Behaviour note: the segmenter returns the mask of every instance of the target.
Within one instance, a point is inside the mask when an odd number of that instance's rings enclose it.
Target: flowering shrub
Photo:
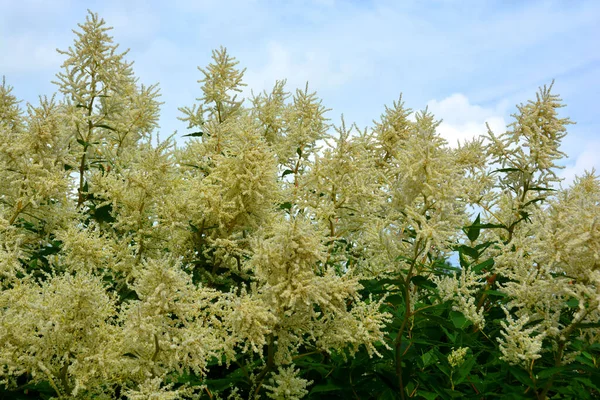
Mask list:
[[[184,147],[177,147],[172,136],[160,142],[155,136],[160,105],[158,87],[139,85],[129,62],[113,43],[103,20],[92,12],[77,33],[56,81],[61,97],[44,98],[24,111],[5,82],[0,87],[0,391],[3,398],[161,399],[316,398],[600,398],[600,179],[592,171],[577,179],[568,189],[559,189],[560,144],[570,120],[559,118],[560,99],[544,86],[534,100],[520,107],[506,133],[493,132],[453,149],[435,131],[440,122],[426,110],[413,114],[400,100],[387,109],[371,130],[340,124],[332,135],[322,102],[306,88],[288,94],[284,81],[244,102],[235,95],[242,90],[244,72],[224,49],[214,50],[211,64],[201,70],[201,95],[196,104],[180,109],[190,131]],[[448,263],[451,254],[458,254],[459,267]]]

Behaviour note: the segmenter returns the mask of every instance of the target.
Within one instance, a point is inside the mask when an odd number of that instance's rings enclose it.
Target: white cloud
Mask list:
[[[445,138],[451,147],[456,147],[459,141],[462,143],[466,140],[475,138],[487,132],[486,123],[488,123],[493,132],[498,133],[504,132],[506,126],[506,122],[504,116],[507,106],[506,102],[501,102],[492,108],[484,107],[475,104],[471,104],[468,98],[464,94],[456,93],[440,101],[432,100],[428,102],[429,111],[433,113],[437,119],[442,119],[443,121],[438,128],[440,135]]]
[[[45,70],[57,70],[62,63],[63,57],[55,51],[60,41],[55,38],[43,38],[30,35],[22,35],[20,36],[5,36],[0,42],[0,53],[4,54],[0,59],[0,70],[4,73],[16,73],[33,72]]]
[[[45,18],[54,17],[64,12],[65,9],[72,5],[72,0],[58,0],[50,2],[45,0],[22,0],[18,1],[6,0],[0,0],[0,8],[6,16],[6,21],[10,22],[8,16],[20,15],[18,16],[26,15],[30,17],[39,18],[41,21],[45,15]]]
[[[573,163],[567,163],[566,167],[560,172],[559,176],[564,179],[561,186],[566,187],[572,183],[576,176],[582,176],[585,171],[590,171],[595,168],[596,172],[600,172],[600,140],[587,141],[582,148],[586,149],[579,154]]]
[[[145,75],[151,81],[145,83],[152,83],[159,81],[163,78],[167,81],[173,78],[171,71],[179,69],[176,74],[179,76],[184,75],[184,71],[190,71],[197,75],[199,80],[200,74],[192,63],[186,62],[185,57],[185,53],[183,47],[164,37],[156,37],[151,40],[148,40],[142,49],[133,49],[126,59],[134,61],[135,74]],[[186,83],[194,83],[194,80]],[[181,65],[185,63],[185,66]]]
[[[292,92],[297,88],[303,89],[308,81],[310,90],[320,91],[329,88],[338,87],[352,80],[361,68],[360,63],[339,61],[338,57],[332,57],[331,53],[318,49],[307,50],[291,48],[272,40],[267,47],[267,58],[265,63],[255,68],[248,68],[245,75],[245,81],[248,85],[244,93],[244,97],[248,97],[251,88],[255,94],[264,90],[270,91],[276,80],[287,79],[287,89]]]
[[[115,38],[117,43],[121,40],[128,39],[128,40],[141,41],[143,45],[150,38],[154,39],[161,26],[161,20],[157,13],[149,9],[142,3],[135,1],[113,4],[98,14],[105,20],[108,26],[115,28],[110,34],[119,38]]]

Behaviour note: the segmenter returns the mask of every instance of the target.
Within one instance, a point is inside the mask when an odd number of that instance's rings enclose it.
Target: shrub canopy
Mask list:
[[[365,131],[348,124],[331,125],[319,98],[307,86],[290,94],[281,80],[271,90],[241,100],[244,72],[224,48],[213,51],[211,64],[201,69],[198,103],[180,109],[189,129],[187,142],[178,147],[172,136],[160,142],[155,134],[160,108],[158,85],[139,85],[131,64],[113,41],[103,20],[91,12],[77,32],[56,80],[60,97],[45,98],[23,109],[5,82],[0,87],[0,388],[2,397],[111,399],[246,398],[383,398],[598,398],[600,342],[600,180],[592,170],[564,190],[559,183],[560,144],[571,121],[558,115],[562,102],[549,85],[540,89],[534,100],[520,106],[506,132],[491,132],[453,148],[436,132],[440,122],[427,110],[412,113],[399,98]],[[448,262],[455,253],[460,265]]]

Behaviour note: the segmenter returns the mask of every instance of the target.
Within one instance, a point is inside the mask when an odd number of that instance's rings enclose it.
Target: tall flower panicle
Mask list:
[[[19,253],[31,256],[45,247],[53,245],[51,236],[53,230],[66,224],[73,217],[74,209],[70,200],[70,192],[73,186],[66,166],[72,159],[69,153],[69,140],[65,130],[66,125],[62,105],[53,98],[40,97],[39,105],[28,104],[26,113],[22,113],[17,107],[18,103],[4,84],[0,92],[0,99],[6,119],[0,123],[0,213],[6,224],[2,229],[6,241],[1,252],[11,252],[19,248]]]
[[[225,48],[221,48],[212,52],[212,62],[205,68],[197,67],[205,77],[197,82],[201,84],[203,96],[197,99],[200,103],[191,107],[183,107],[179,109],[184,115],[181,120],[188,122],[190,128],[203,127],[206,122],[214,121],[219,124],[225,121],[230,117],[235,115],[241,108],[243,100],[237,100],[237,94],[234,92],[240,93],[246,84],[242,81],[245,70],[240,70],[235,67],[240,63],[235,58],[230,56]],[[203,107],[209,107],[206,112]],[[205,111],[209,116],[205,117]]]
[[[595,222],[598,218],[598,178],[591,172],[577,179],[572,188],[555,193],[552,185],[558,182],[556,161],[564,155],[558,148],[566,132],[566,126],[571,122],[566,118],[559,118],[557,111],[562,105],[558,96],[551,94],[551,86],[540,89],[536,101],[520,106],[511,130],[497,138],[490,131],[488,152],[501,167],[495,198],[483,207],[498,228],[490,237],[496,244],[488,253],[494,257],[494,272],[503,278],[498,287],[506,296],[506,321],[502,322],[504,338],[499,339],[506,361],[532,368],[528,363],[541,357],[542,339],[551,344],[556,367],[574,361],[578,350],[569,347],[572,333],[579,331],[581,336],[595,341],[597,333],[592,321],[597,321],[599,301],[597,291],[598,230]]]
[[[392,107],[385,107],[385,113],[381,116],[380,121],[374,121],[374,131],[376,135],[376,140],[378,152],[378,156],[387,161],[392,157],[396,156],[397,152],[402,148],[406,139],[410,136],[410,132],[413,125],[409,118],[412,113],[412,110],[404,107],[403,99],[401,94],[398,101],[394,101]]]
[[[3,129],[10,131],[14,131],[18,129],[23,122],[22,110],[19,105],[20,101],[12,93],[13,87],[12,87],[6,83],[6,79],[3,75],[2,84],[0,87],[0,123]]]
[[[382,265],[371,267],[381,272],[395,270],[399,256],[419,264],[429,256],[443,257],[451,251],[451,245],[460,233],[459,227],[466,222],[465,201],[460,189],[466,184],[460,167],[456,162],[456,154],[446,147],[446,143],[436,131],[439,124],[431,113],[425,110],[416,114],[416,122],[407,122],[402,140],[397,141],[397,146],[392,157],[381,168],[387,179],[383,182],[387,198],[381,205],[382,218],[374,218],[372,226],[366,229],[372,243],[371,258],[374,264]]]
[[[316,92],[308,92],[308,82],[304,90],[297,89],[293,97],[287,113],[284,114],[286,125],[286,134],[280,145],[278,152],[284,165],[294,170],[296,163],[307,159],[316,149],[316,141],[324,139],[329,126],[325,113],[329,110],[323,106],[321,100],[317,97]]]
[[[514,231],[518,226],[520,221],[527,220],[530,211],[552,194],[553,186],[560,181],[556,172],[561,166],[556,162],[566,155],[560,149],[561,140],[565,137],[567,126],[572,123],[568,118],[559,118],[558,111],[563,105],[559,96],[551,93],[552,85],[540,88],[535,101],[518,106],[518,113],[513,115],[515,121],[509,125],[510,129],[497,137],[488,126],[487,145],[487,153],[491,163],[499,167],[496,171],[498,178],[496,186],[498,190],[490,192],[496,195],[482,205],[492,219],[507,228],[505,232],[499,231],[501,241],[510,241]]]
[[[287,109],[286,101],[290,95],[285,89],[286,80],[276,81],[275,85],[270,93],[264,92],[252,97],[252,102],[253,106],[251,111],[260,122],[264,129],[263,135],[269,144],[278,147],[280,142],[283,138],[285,127],[285,113]]]
[[[58,52],[67,57],[62,66],[63,71],[57,74],[57,84],[61,93],[65,95],[65,115],[68,121],[68,130],[76,161],[68,166],[79,173],[77,207],[83,204],[90,189],[86,185],[91,167],[106,169],[112,166],[121,151],[135,145],[139,139],[149,134],[157,125],[160,102],[156,101],[159,94],[156,86],[138,86],[132,70],[132,63],[125,60],[126,52],[119,52],[117,46],[108,32],[112,29],[96,14],[90,12],[85,23],[79,25],[80,31],[74,31],[77,38],[68,50]]]

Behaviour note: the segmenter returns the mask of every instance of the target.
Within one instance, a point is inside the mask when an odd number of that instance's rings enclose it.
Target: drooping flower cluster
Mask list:
[[[462,313],[471,323],[478,328],[482,328],[485,324],[485,316],[482,308],[477,306],[475,295],[480,292],[485,283],[487,275],[482,274],[478,274],[471,270],[461,271],[460,275],[446,276],[440,278],[436,277],[435,281],[437,284],[442,301],[446,301],[451,300],[453,304],[453,309]]]
[[[293,367],[287,368],[280,368],[277,374],[270,378],[271,385],[265,385],[265,387],[268,391],[267,396],[272,399],[283,399],[290,400],[301,399],[308,393],[307,386],[311,384],[311,382],[298,377],[298,371],[293,369]]]
[[[464,363],[465,359],[466,354],[467,356],[468,348],[466,347],[461,347],[457,349],[453,349],[451,353],[448,356],[448,362],[450,366],[454,368],[459,366]]]

